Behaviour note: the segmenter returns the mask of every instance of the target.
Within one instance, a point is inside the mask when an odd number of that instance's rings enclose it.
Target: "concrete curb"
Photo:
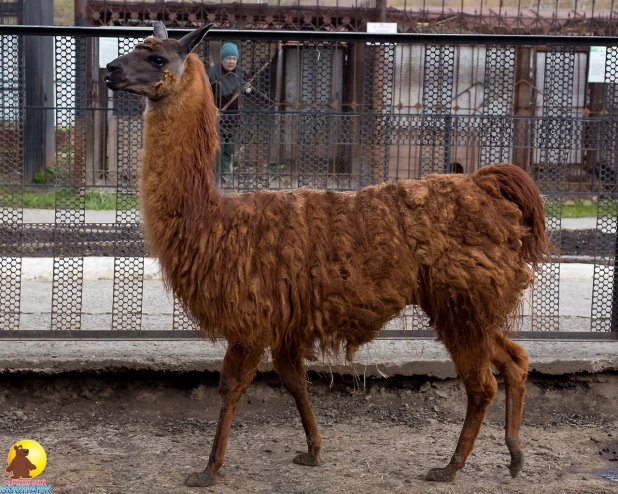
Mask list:
[[[85,373],[100,373],[111,372],[122,373],[139,371],[183,373],[190,372],[219,372],[226,345],[223,341],[212,344],[209,340],[195,341],[48,341],[3,341],[0,350],[0,373],[51,375],[70,372]],[[353,364],[345,364],[343,358],[317,361],[308,364],[308,369],[326,374],[353,375],[364,377],[422,376],[443,379],[456,377],[455,369],[447,353],[439,342],[429,340],[380,340],[368,344],[358,352]],[[520,341],[530,354],[530,371],[545,375],[565,375],[581,373],[596,373],[618,371],[618,342],[588,342]],[[266,356],[259,368],[260,373],[274,370],[270,359]]]

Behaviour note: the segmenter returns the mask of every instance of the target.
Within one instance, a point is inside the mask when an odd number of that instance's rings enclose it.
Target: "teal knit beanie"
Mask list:
[[[238,48],[236,44],[229,42],[224,44],[221,48],[220,58],[222,60],[230,56],[233,56],[238,58],[239,54]]]

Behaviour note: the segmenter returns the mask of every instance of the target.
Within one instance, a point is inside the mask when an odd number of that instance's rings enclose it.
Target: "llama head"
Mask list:
[[[107,64],[107,72],[104,77],[107,87],[115,91],[124,91],[144,96],[154,101],[162,100],[180,88],[184,68],[184,64],[187,57],[210,29],[211,25],[207,25],[196,29],[179,40],[169,39],[166,29],[163,23],[157,21],[154,25],[154,33],[136,46],[133,51],[114,60]]]

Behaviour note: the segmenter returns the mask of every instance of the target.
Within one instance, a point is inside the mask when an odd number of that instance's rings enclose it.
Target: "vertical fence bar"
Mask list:
[[[78,230],[85,222],[85,174],[86,170],[85,157],[81,150],[85,149],[86,129],[84,124],[86,107],[86,39],[81,37],[56,37],[56,91],[57,97],[56,126],[55,214],[51,325],[51,330],[79,330],[81,326],[83,283],[83,259],[81,255],[77,238]]]
[[[314,188],[327,188],[330,135],[330,129],[333,75],[334,55],[333,45],[321,43],[305,43],[301,52],[300,89],[300,119],[299,170],[298,187],[306,186]]]
[[[142,313],[144,266],[143,239],[141,233],[136,241],[132,233],[139,229],[140,215],[137,201],[138,185],[138,173],[142,143],[142,119],[143,107],[142,98],[121,91],[118,95],[117,136],[117,186],[116,223],[122,226],[120,235],[115,244],[113,296],[112,313],[112,330],[138,330],[142,328]],[[119,42],[119,56],[130,52],[141,39],[121,38]]]
[[[240,68],[244,78],[239,91],[239,109],[238,116],[227,120],[228,125],[239,128],[229,129],[229,133],[235,135],[239,143],[239,148],[237,152],[238,159],[234,163],[234,167],[239,169],[234,173],[234,178],[238,178],[238,188],[244,190],[264,189],[269,187],[269,170],[272,104],[270,97],[270,76],[272,59],[270,42],[254,41],[242,41],[240,45]]]
[[[537,184],[545,197],[547,224],[550,238],[555,245],[560,245],[562,208],[563,198],[561,192],[568,161],[569,151],[572,145],[573,127],[571,111],[573,94],[575,55],[574,47],[547,47],[545,54],[543,94],[543,121],[540,137],[542,145],[537,180]],[[559,330],[559,300],[560,266],[559,260],[553,255],[551,262],[544,264],[542,271],[535,281],[532,309],[532,330]]]
[[[618,86],[618,49],[608,46],[606,54],[604,95],[603,102],[603,117],[601,127],[599,174],[599,187],[596,228],[597,229],[591,317],[592,330],[601,332],[618,331],[618,288],[616,284],[618,277],[616,262],[618,258],[618,237],[617,233],[618,199],[617,181],[618,167]]]
[[[182,306],[178,299],[174,296],[173,317],[173,330],[198,330],[199,326],[196,321],[191,318]]]
[[[532,67],[536,67],[536,63],[533,63],[533,59],[536,55],[536,51],[534,46],[518,46],[515,50],[515,79],[513,113],[515,118],[514,125],[513,163],[521,167],[525,170],[530,171],[531,157],[533,153],[532,122],[530,118],[535,110],[533,102],[534,90],[534,76]]]
[[[361,129],[360,186],[380,183],[388,178],[389,162],[390,130],[392,115],[395,56],[395,45],[391,43],[367,43],[365,49],[363,84],[363,95]]]
[[[490,164],[505,163],[511,162],[511,150],[513,139],[513,97],[515,73],[515,49],[510,47],[487,46],[485,60],[483,114],[483,123],[481,129],[480,167]]]
[[[0,77],[3,87],[0,94],[0,224],[2,235],[3,251],[0,260],[0,271],[2,275],[0,286],[0,330],[19,330],[21,298],[23,199],[24,149],[24,131],[23,94],[24,90],[23,37],[15,36],[0,36],[0,54],[4,55],[0,68]]]
[[[450,45],[427,45],[425,49],[422,106],[422,121],[419,166],[419,178],[431,173],[443,172],[450,163],[450,149],[452,133],[451,106],[453,97],[455,56],[455,47]]]

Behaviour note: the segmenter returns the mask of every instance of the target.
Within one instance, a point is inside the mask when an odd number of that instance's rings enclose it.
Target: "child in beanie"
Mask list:
[[[222,185],[231,184],[231,168],[234,150],[234,138],[237,125],[239,102],[238,94],[243,84],[243,79],[238,64],[239,50],[237,45],[231,42],[227,42],[221,46],[220,56],[221,62],[208,70],[207,74],[211,84],[216,105],[220,112],[220,150],[217,161],[220,167]]]
[[[222,46],[220,54],[221,61],[231,56],[233,57],[238,58],[239,54],[238,48],[237,45],[231,42],[227,42]]]

